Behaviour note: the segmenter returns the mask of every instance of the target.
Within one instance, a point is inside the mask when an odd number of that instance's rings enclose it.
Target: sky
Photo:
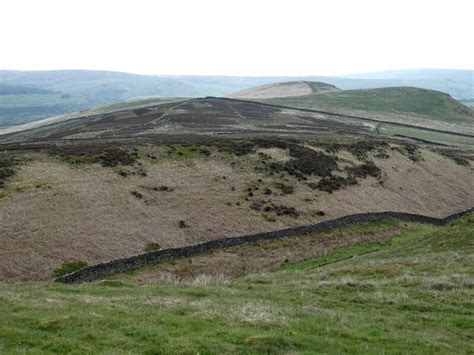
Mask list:
[[[0,69],[33,70],[68,69],[92,69],[163,75],[185,75],[297,76],[310,75],[336,75],[408,68],[433,68],[474,69],[473,25],[474,21],[474,1],[470,0],[291,0],[286,1],[272,0],[171,0],[167,1],[149,0],[1,0],[0,5]]]

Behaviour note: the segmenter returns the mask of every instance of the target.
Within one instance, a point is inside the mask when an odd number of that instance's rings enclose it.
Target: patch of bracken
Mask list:
[[[331,193],[347,186],[353,185],[357,185],[357,180],[352,176],[347,177],[337,176],[332,175],[327,177],[323,177],[319,182],[315,183],[307,183],[310,188]]]
[[[135,191],[131,191],[131,194],[135,197],[140,199],[143,198],[142,192],[141,194],[140,192],[133,190]]]
[[[406,143],[399,147],[392,147],[391,149],[400,153],[403,155],[407,156],[411,161],[416,162],[420,160],[421,160],[421,155],[418,150],[418,147],[415,145],[410,143]]]
[[[118,148],[108,148],[103,150],[89,150],[91,151],[84,150],[62,149],[55,152],[69,163],[74,165],[87,164],[93,164],[98,163],[105,167],[114,167],[120,165],[126,166],[128,165],[132,165],[138,160],[138,153],[133,150]]]
[[[281,216],[286,215],[291,217],[296,218],[300,215],[300,212],[296,210],[296,208],[283,205],[277,205],[268,201],[261,201],[257,202],[253,202],[250,206],[251,209],[268,213],[272,212],[279,216]]]
[[[364,163],[364,164],[356,166],[347,167],[346,169],[348,172],[350,176],[358,178],[365,178],[369,176],[377,178],[380,178],[382,173],[380,168],[375,165],[372,161],[368,161]]]
[[[307,179],[308,176],[313,175],[322,177],[331,175],[334,170],[338,170],[338,158],[334,156],[328,155],[322,152],[315,151],[312,149],[294,144],[290,144],[288,147],[290,156],[294,159],[283,162],[274,162],[268,165],[268,169],[273,172],[279,172],[284,171],[291,175],[301,179]]]
[[[385,150],[389,147],[388,143],[381,141],[366,140],[360,141],[355,143],[343,145],[342,149],[343,148],[347,150],[352,154],[359,159],[364,159],[368,157],[368,153],[376,151],[379,156],[384,156]]]
[[[7,158],[0,158],[0,188],[4,187],[8,179],[14,176],[16,173],[15,167],[17,163],[15,160]]]
[[[294,192],[294,187],[290,185],[285,184],[280,182],[276,182],[278,183],[275,183],[275,187],[281,190],[282,194],[293,194]],[[267,193],[266,189],[264,192],[265,194],[271,194],[271,191],[269,188],[270,192],[268,193]]]
[[[456,153],[451,151],[439,150],[438,153],[439,153],[447,158],[448,158],[454,161],[457,165],[464,166],[468,166],[470,165],[469,161],[465,158],[461,156],[456,154]]]
[[[254,142],[250,141],[237,141],[228,140],[224,141],[220,141],[215,143],[215,144],[219,150],[230,154],[238,156],[242,156],[250,154],[255,152],[256,147]]]

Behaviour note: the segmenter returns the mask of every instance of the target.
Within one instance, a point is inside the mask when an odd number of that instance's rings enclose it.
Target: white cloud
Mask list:
[[[474,48],[472,44],[472,25],[474,5],[471,0],[432,1],[330,0],[294,0],[288,1],[252,0],[226,1],[202,0],[198,1],[172,0],[168,1],[126,0],[41,0],[3,0],[0,4],[0,69],[106,69],[151,74],[293,75],[328,75],[402,68],[435,67],[474,69]]]

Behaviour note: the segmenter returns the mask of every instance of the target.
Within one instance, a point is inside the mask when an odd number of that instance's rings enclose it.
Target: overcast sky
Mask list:
[[[0,69],[44,70],[49,69],[103,69],[147,74],[248,75],[333,75],[406,68],[447,68],[474,69],[474,0],[429,1],[415,0],[267,0],[168,0],[0,0]]]

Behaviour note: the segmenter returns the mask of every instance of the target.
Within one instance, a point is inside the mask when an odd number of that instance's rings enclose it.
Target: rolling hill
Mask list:
[[[162,104],[156,100],[146,101],[144,106],[132,103],[114,105],[115,110],[105,108],[105,111],[95,110],[89,113],[69,115],[37,122],[20,127],[14,127],[0,130],[0,141],[18,141],[58,139],[94,138],[137,137],[159,133],[188,134],[232,133],[295,132],[354,132],[369,134],[373,124],[348,117],[328,115],[295,109],[285,109],[256,102],[209,97],[171,102]]]
[[[380,73],[374,78],[328,77],[320,76],[294,77],[242,77],[220,76],[155,76],[103,71],[71,70],[43,71],[0,71],[0,127],[10,126],[27,122],[119,101],[155,97],[186,97],[223,96],[235,92],[261,85],[289,81],[316,81],[328,83],[345,90],[352,89],[404,86],[412,86],[443,91],[458,99],[470,100],[474,99],[473,88],[472,71],[417,71],[408,76],[402,72],[399,79],[394,73],[385,76]]]
[[[462,133],[474,133],[474,111],[468,107],[455,100],[447,94],[430,90],[407,87],[370,89],[360,90],[346,90],[310,95],[287,98],[283,97],[277,98],[263,99],[263,102],[293,107],[327,111],[369,118],[377,120],[394,122],[429,128]]]

